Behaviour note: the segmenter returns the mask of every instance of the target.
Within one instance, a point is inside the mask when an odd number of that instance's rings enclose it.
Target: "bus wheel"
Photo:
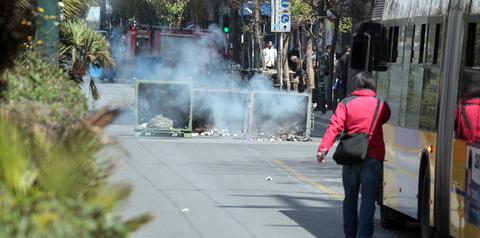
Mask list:
[[[406,225],[406,220],[404,216],[392,209],[386,206],[382,205],[380,205],[380,216],[381,224],[382,228],[387,229],[404,229]]]
[[[433,227],[431,227],[429,222],[430,220],[430,178],[428,169],[427,167],[423,177],[422,185],[421,202],[420,201],[421,207],[420,213],[421,233],[421,237],[424,238],[433,238],[434,236],[434,231]]]

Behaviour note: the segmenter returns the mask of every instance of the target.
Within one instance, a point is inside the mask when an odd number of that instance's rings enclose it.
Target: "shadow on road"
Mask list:
[[[279,227],[297,229],[301,227],[316,237],[329,238],[334,238],[343,237],[343,225],[342,202],[337,200],[331,200],[306,196],[291,196],[274,194],[276,195],[230,195],[232,196],[253,197],[251,198],[265,197],[269,197],[279,201],[282,205],[256,205],[234,206],[222,206],[229,208],[262,209],[279,209],[278,211],[299,225],[285,224],[266,223],[265,226],[274,227]],[[405,230],[386,230],[380,227],[380,220],[376,218],[375,223],[375,229],[374,238],[406,237],[410,238],[420,237],[420,226],[416,223],[409,223]]]

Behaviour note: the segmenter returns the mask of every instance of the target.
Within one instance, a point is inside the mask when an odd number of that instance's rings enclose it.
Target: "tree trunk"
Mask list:
[[[312,24],[308,24],[309,29],[308,30],[307,35],[306,56],[306,66],[307,76],[306,83],[307,91],[310,95],[311,94],[314,87],[314,83],[315,81],[314,77],[313,56],[313,34],[312,30],[313,26]]]
[[[301,40],[300,27],[297,27],[295,31],[297,40],[296,43],[296,47],[299,53],[299,58],[302,59],[302,44]]]
[[[334,102],[333,101],[333,90],[332,86],[335,79],[334,70],[334,54],[336,47],[338,39],[339,32],[340,16],[336,16],[334,20],[334,32],[332,40],[331,50],[329,56],[329,75],[328,79],[329,83],[328,82],[329,87],[327,89],[327,103],[329,108],[333,108],[332,105],[336,103]]]
[[[284,65],[283,70],[283,74],[284,80],[286,83],[287,92],[291,90],[290,73],[290,71],[288,61],[288,53],[290,37],[290,33],[285,33],[285,38],[283,44],[283,50],[281,53],[281,57],[283,65]]]
[[[275,61],[276,70],[277,70],[276,78],[274,81],[274,85],[278,85],[280,86],[280,90],[283,90],[283,73],[282,71],[283,63],[282,59],[283,60],[282,56],[283,52],[283,44],[282,40],[283,38],[282,34],[284,33],[276,33],[277,45],[278,46],[277,51],[277,58]]]
[[[326,32],[325,27],[325,18],[321,17],[326,15],[325,8],[325,0],[320,0],[318,3],[317,13],[318,12],[320,18],[317,22],[314,27],[315,31],[316,57],[316,74],[315,76],[316,82],[315,86],[316,90],[316,97],[314,100],[315,103],[317,103],[317,108],[319,108],[323,113],[325,109],[325,90],[326,86],[325,84],[326,78],[324,74],[325,68],[324,68],[326,64],[323,59],[324,52],[326,47],[325,36]]]
[[[297,37],[296,47],[298,51],[299,57],[299,65],[301,73],[300,74],[298,77],[299,80],[297,89],[302,92],[304,85],[303,69],[302,44],[300,31],[300,27],[297,27],[296,30],[296,39]]]
[[[255,41],[257,45],[258,49],[257,49],[260,57],[259,58],[260,66],[261,68],[265,68],[263,53],[263,44],[260,35],[260,11],[260,7],[259,0],[253,0],[254,16],[254,31]]]

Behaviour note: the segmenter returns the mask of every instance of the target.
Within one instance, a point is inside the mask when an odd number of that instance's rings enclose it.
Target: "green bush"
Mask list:
[[[87,99],[79,86],[75,82],[71,81],[66,73],[57,66],[49,64],[34,56],[33,53],[28,53],[17,59],[15,67],[5,72],[4,77],[7,83],[7,89],[3,94],[4,102],[2,108],[16,114],[27,124],[21,126],[28,128],[36,128],[55,135],[62,133],[77,122],[87,114]]]
[[[93,237],[125,237],[151,218],[146,214],[125,222],[113,212],[114,208],[128,196],[131,190],[129,186],[124,184],[108,184],[107,180],[111,172],[111,164],[98,160],[97,155],[103,146],[100,136],[94,125],[89,125],[87,121],[79,123],[87,114],[87,100],[78,85],[67,77],[69,76],[57,66],[48,64],[29,53],[17,59],[15,67],[6,71],[3,76],[8,84],[7,91],[1,92],[0,113],[0,237],[50,237]]]
[[[30,142],[36,139],[27,135],[16,126],[16,119],[0,117],[0,237],[83,237],[87,238],[92,237],[126,237],[131,232],[150,220],[150,216],[145,214],[128,221],[122,221],[121,217],[113,212],[114,208],[129,195],[131,189],[128,185],[120,184],[110,185],[107,181],[111,171],[111,165],[98,162],[95,156],[102,147],[98,138],[98,134],[85,127],[77,127],[68,134],[64,135],[59,143],[48,140]],[[31,145],[35,145],[35,153],[31,153]]]

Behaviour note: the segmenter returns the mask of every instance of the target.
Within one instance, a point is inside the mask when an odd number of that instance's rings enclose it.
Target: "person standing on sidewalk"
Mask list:
[[[345,50],[345,53],[341,56],[339,60],[337,69],[336,71],[338,79],[341,81],[341,85],[342,86],[337,89],[337,96],[336,100],[343,100],[347,95],[347,90],[349,82],[349,67],[351,55],[351,47],[347,46]]]
[[[385,154],[382,125],[388,121],[390,117],[390,109],[387,103],[376,98],[376,87],[371,74],[366,72],[362,72],[357,74],[355,78],[356,86],[356,90],[352,93],[350,97],[346,98],[339,103],[318,149],[317,160],[323,164],[326,155],[332,146],[337,135],[342,131],[348,135],[359,133],[368,134],[368,146],[367,159],[360,163],[349,165],[343,165],[342,172],[342,178],[345,194],[345,198],[343,202],[343,222],[345,237],[349,238],[360,237],[372,237],[374,230],[374,221],[375,203],[379,188],[382,166]],[[360,214],[357,213],[358,203],[358,199],[360,187],[361,187],[361,197]]]
[[[273,49],[273,45],[272,41],[269,41],[266,48],[263,49],[263,54],[265,65],[267,68],[272,69],[275,67],[275,63],[277,58],[277,51],[274,47]]]

